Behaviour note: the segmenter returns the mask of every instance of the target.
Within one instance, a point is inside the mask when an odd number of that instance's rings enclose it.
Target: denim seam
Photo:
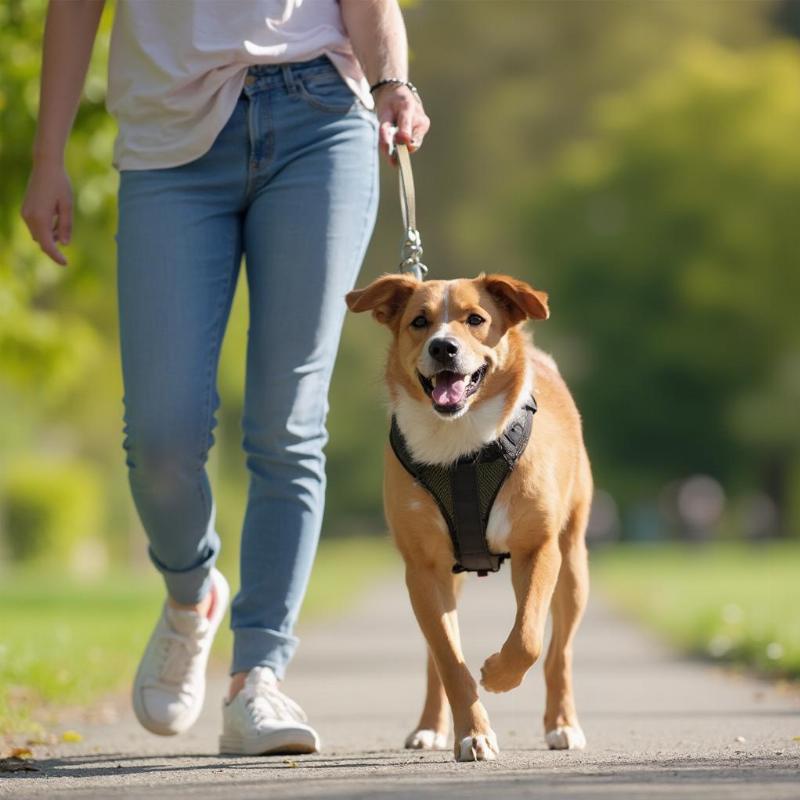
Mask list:
[[[214,368],[221,346],[222,330],[224,318],[224,309],[229,301],[233,274],[238,273],[237,264],[231,264],[228,273],[227,281],[224,292],[220,293],[220,300],[215,311],[215,327],[206,377],[204,418],[205,420],[202,433],[205,440],[201,446],[199,463],[202,471],[204,454],[210,449],[209,442],[211,432],[210,428],[212,412],[211,396],[212,396]],[[204,509],[204,517],[209,518],[213,501],[206,494],[202,480],[197,485]],[[236,253],[236,247],[234,243],[233,257]]]
[[[264,109],[265,123],[261,132],[261,138],[263,145],[260,156],[257,160],[251,157],[248,161],[248,169],[246,191],[246,206],[250,204],[259,187],[262,169],[266,168],[273,159],[276,151],[275,135],[270,98],[270,94],[275,91],[274,87],[267,86],[264,90],[249,97],[250,105],[248,112],[248,128],[251,144],[251,152],[257,152],[258,131],[252,122],[251,115],[258,112],[261,104],[256,105],[254,98],[261,94],[267,96]],[[287,83],[287,89],[291,94],[291,89]]]
[[[281,68],[280,73],[284,86],[288,95],[292,95],[296,93],[296,76],[290,64],[284,64]]]
[[[373,155],[371,170],[371,180],[370,195],[365,206],[363,222],[360,228],[362,232],[362,237],[358,248],[354,250],[355,256],[354,262],[351,262],[351,277],[350,290],[354,286],[359,273],[352,274],[352,269],[354,265],[360,271],[374,228],[370,229],[367,224],[379,186],[377,165],[377,157]],[[320,409],[321,413],[317,423],[318,428],[325,428],[329,409],[329,397],[330,384],[340,346],[339,342],[323,375],[326,387],[325,400]],[[339,327],[340,342],[343,328],[343,320]],[[325,430],[325,444],[327,444],[327,434]],[[327,477],[323,472],[323,483]]]
[[[353,277],[353,286],[357,280],[361,268],[374,230],[374,221],[371,230],[366,224],[372,211],[373,204],[379,189],[379,182],[378,178],[379,166],[376,149],[373,147],[372,170],[372,182],[369,200],[366,206],[364,214],[364,223],[361,228],[363,234],[360,247],[358,253],[358,260],[355,262],[359,265],[358,271]],[[373,130],[377,129],[377,119],[375,115],[371,115],[370,123]]]
[[[330,114],[342,115],[348,113],[356,104],[360,102],[348,87],[348,91],[352,94],[352,101],[348,104],[337,105],[329,104],[319,99],[310,93],[302,83],[299,84],[300,88],[298,96],[314,108]]]
[[[275,128],[273,123],[271,95],[277,90],[272,87],[266,97],[266,114],[265,127],[263,135],[264,143],[264,149],[261,161],[259,167],[266,167],[274,158],[276,149],[275,142]]]
[[[245,192],[245,198],[251,197],[253,178],[255,171],[253,167],[257,150],[256,144],[257,140],[256,132],[254,128],[253,116],[255,107],[253,96],[251,93],[247,93],[248,106],[247,107],[247,122],[249,145],[249,149],[247,163],[247,172]]]

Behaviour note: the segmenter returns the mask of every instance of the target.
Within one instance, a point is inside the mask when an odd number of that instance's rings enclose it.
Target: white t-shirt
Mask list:
[[[208,150],[230,116],[241,92],[249,65],[272,64],[307,61],[324,54],[328,56],[352,90],[368,109],[373,107],[368,84],[345,31],[337,0],[117,0],[110,49],[107,107],[117,120],[119,131],[114,150],[114,166],[121,170],[160,168],[180,165],[198,158]]]

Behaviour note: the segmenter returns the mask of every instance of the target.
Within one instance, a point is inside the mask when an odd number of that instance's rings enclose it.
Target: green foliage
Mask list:
[[[750,53],[735,53],[697,41],[686,46],[670,70],[622,94],[596,104],[591,138],[568,148],[527,213],[523,237],[535,254],[539,279],[552,293],[553,319],[560,332],[580,336],[580,368],[574,374],[592,450],[602,476],[621,487],[653,492],[663,481],[705,470],[729,483],[756,480],[774,459],[800,459],[799,387],[800,323],[795,304],[800,291],[800,229],[794,222],[800,202],[800,152],[796,146],[800,119],[800,57],[795,46],[776,44]]]
[[[433,126],[414,162],[419,223],[432,278],[470,277],[482,270],[511,272],[547,289],[554,289],[536,256],[530,236],[519,234],[520,208],[544,180],[551,163],[566,144],[594,133],[591,110],[600,98],[629,87],[647,76],[670,70],[690,37],[726,44],[745,51],[770,38],[771,2],[692,2],[644,3],[633,0],[585,2],[469,2],[417,3],[405,14],[412,51],[411,74],[422,93]],[[343,521],[342,512],[358,509],[363,519],[380,520],[381,452],[387,433],[387,414],[380,370],[389,336],[371,321],[351,317],[346,325],[331,398],[329,505],[333,524]],[[395,171],[383,168],[381,214],[359,283],[396,268],[401,231]],[[562,309],[573,301],[571,293],[554,295],[554,320],[536,328],[537,339],[557,356],[561,366],[578,368],[584,342],[595,334],[586,325],[558,326]],[[619,485],[604,467],[602,481]],[[582,395],[582,409],[588,413],[587,397]]]
[[[591,109],[598,98],[623,89],[656,72],[669,69],[689,36],[745,50],[770,38],[773,2],[672,0],[668,2],[642,2],[638,0],[595,0],[591,2],[453,1],[419,3],[406,14],[412,53],[411,74],[422,92],[433,126],[414,162],[421,230],[432,275],[443,277],[471,276],[482,270],[510,271],[537,279],[537,269],[531,269],[527,242],[520,242],[513,229],[521,199],[536,186],[562,146],[587,134],[591,128]],[[384,187],[386,225],[379,230],[379,236],[388,235],[371,268],[392,269],[398,240],[395,175],[390,174]]]
[[[581,287],[562,288],[530,254],[539,243],[517,232],[520,202],[542,185],[547,167],[564,145],[583,137],[605,136],[591,116],[598,100],[678,64],[689,37],[733,47],[744,59],[754,46],[772,39],[773,1],[645,3],[628,0],[599,0],[593,3],[469,2],[411,3],[405,8],[412,50],[412,77],[422,90],[434,126],[415,162],[420,224],[433,277],[472,275],[482,269],[508,270],[554,291],[554,318],[537,333],[575,377],[596,333],[593,325],[568,324],[564,310],[581,301]],[[8,0],[0,5],[0,312],[0,471],[26,452],[45,453],[55,437],[72,457],[92,462],[103,474],[106,517],[102,526],[119,555],[143,554],[145,541],[129,495],[122,450],[122,388],[118,352],[114,246],[116,174],[110,165],[115,125],[104,109],[106,71],[113,4],[107,4],[66,159],[75,194],[76,218],[67,269],[50,264],[31,241],[18,213],[28,174],[36,114],[45,0]],[[367,319],[349,317],[331,393],[327,530],[342,532],[381,526],[381,459],[388,424],[380,370],[388,336]],[[792,401],[797,372],[791,354],[752,375],[749,393],[740,392],[719,424],[699,424],[690,437],[706,455],[693,468],[737,458],[744,473],[762,468],[738,446],[718,451],[719,429],[727,426],[758,452],[775,451],[797,418]],[[220,364],[220,424],[210,466],[226,554],[235,554],[247,485],[240,430],[247,321],[246,282],[241,281]],[[592,448],[605,483],[646,482],[649,488],[677,468],[671,452],[664,466],[639,465],[638,455],[606,447],[594,421],[608,419],[581,382],[581,404],[591,426]],[[395,172],[383,167],[383,202],[377,229],[359,283],[396,268],[400,231]],[[725,371],[712,360],[724,346],[709,344],[710,372]],[[729,331],[715,328],[706,338],[724,341]],[[709,103],[707,116],[725,112],[725,104]],[[743,235],[748,226],[732,216],[730,227]],[[728,115],[726,124],[739,125],[741,118]],[[788,313],[779,303],[774,316]],[[736,131],[726,137],[734,146]]]
[[[331,390],[329,427],[331,431],[330,443],[326,449],[329,487],[326,503],[326,521],[338,531],[349,535],[371,529],[383,529],[382,498],[383,452],[388,438],[388,407],[383,381],[383,364],[390,335],[368,315],[348,315]]]
[[[103,506],[101,480],[95,469],[85,463],[28,457],[9,466],[3,479],[3,521],[4,541],[11,559],[16,562],[44,561],[67,566],[79,542],[98,537]]]
[[[688,652],[757,669],[768,675],[800,678],[800,618],[788,611],[797,605],[797,571],[800,549],[796,544],[772,544],[745,547],[740,545],[686,546],[670,545],[622,546],[592,554],[592,578],[624,610],[655,628],[673,644]]]
[[[0,5],[0,195],[0,471],[9,470],[16,461],[38,453],[45,461],[53,440],[69,457],[92,463],[102,473],[103,495],[115,500],[106,507],[98,502],[98,512],[109,512],[100,529],[127,536],[134,510],[127,494],[121,447],[121,383],[118,359],[114,269],[114,246],[116,173],[110,167],[115,125],[104,109],[105,77],[112,9],[110,4],[102,19],[81,106],[67,152],[67,167],[73,178],[75,217],[73,243],[65,250],[70,263],[65,269],[51,263],[32,241],[19,213],[31,163],[31,154],[37,110],[45,0],[10,0]]]
[[[90,369],[96,368],[103,348],[102,334],[112,321],[104,301],[108,291],[108,255],[98,259],[95,253],[111,253],[109,237],[113,234],[115,175],[108,169],[115,127],[104,111],[105,60],[107,56],[110,18],[106,13],[99,32],[94,61],[88,77],[82,106],[68,152],[69,169],[80,175],[75,194],[76,217],[74,246],[68,250],[71,265],[65,270],[49,262],[32,241],[18,213],[30,168],[38,100],[41,42],[45,5],[44,0],[11,0],[0,8],[0,51],[3,61],[0,79],[0,223],[0,365],[4,380],[24,391],[37,391],[43,401],[53,404],[64,402],[77,390]]]

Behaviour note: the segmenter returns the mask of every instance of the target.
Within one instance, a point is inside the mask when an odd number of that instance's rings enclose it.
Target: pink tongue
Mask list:
[[[440,373],[436,376],[436,384],[432,391],[432,399],[439,406],[455,405],[459,404],[464,398],[467,384],[467,376],[463,376],[452,372],[445,371]]]

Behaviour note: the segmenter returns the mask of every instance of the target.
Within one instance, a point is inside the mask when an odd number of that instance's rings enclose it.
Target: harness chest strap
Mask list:
[[[402,465],[434,498],[446,522],[453,546],[456,561],[453,572],[474,571],[481,575],[498,571],[503,561],[509,554],[497,554],[490,551],[486,537],[488,522],[492,507],[500,489],[526,448],[531,433],[533,416],[537,409],[535,399],[531,397],[497,440],[489,443],[476,452],[463,457],[453,464],[445,466],[420,463],[414,460],[394,416],[391,424],[390,443],[395,454]]]

